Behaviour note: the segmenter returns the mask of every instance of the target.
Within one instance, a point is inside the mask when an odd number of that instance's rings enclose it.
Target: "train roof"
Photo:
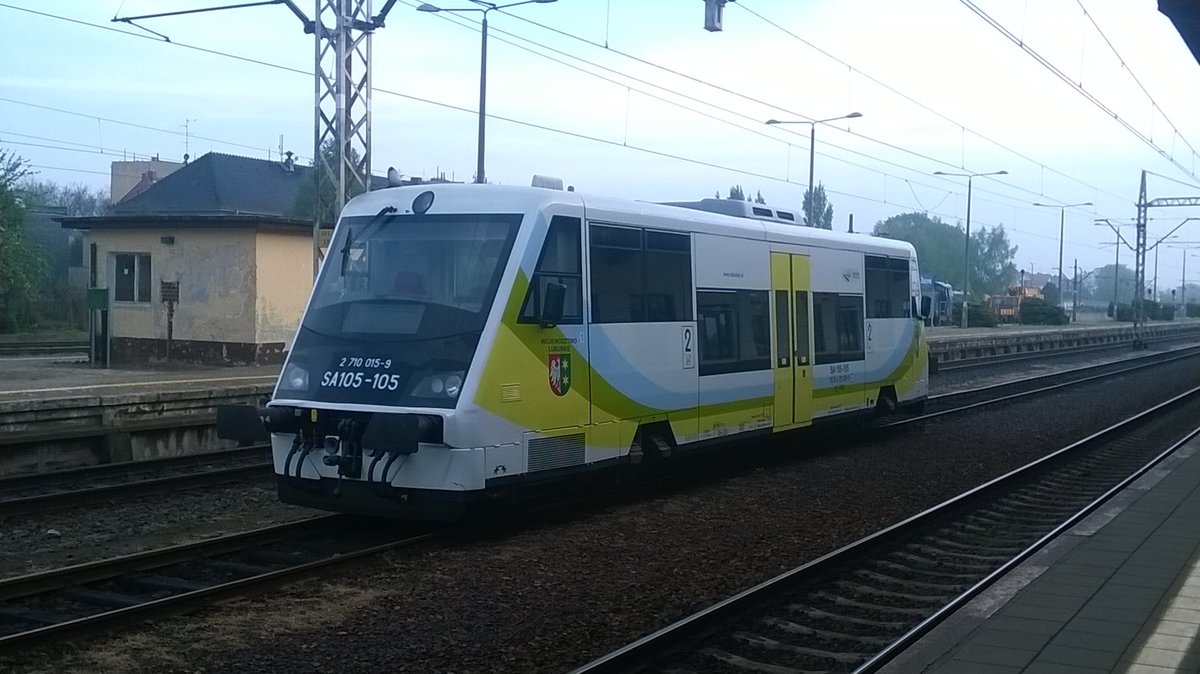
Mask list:
[[[412,213],[412,200],[422,193],[430,190],[435,196],[429,213],[443,212],[449,200],[453,205],[453,211],[470,213],[525,212],[557,204],[570,204],[586,209],[590,220],[627,224],[630,217],[636,218],[639,224],[670,230],[698,232],[825,248],[850,248],[877,254],[910,257],[915,251],[908,242],[859,234],[850,234],[748,217],[743,217],[697,209],[689,201],[687,206],[668,203],[655,203],[535,187],[465,184],[430,183],[422,185],[386,188],[361,195],[346,203],[343,216],[373,215],[386,206],[395,206],[402,213]]]

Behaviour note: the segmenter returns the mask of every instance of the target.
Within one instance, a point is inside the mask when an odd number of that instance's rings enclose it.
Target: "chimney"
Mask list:
[[[291,151],[285,151],[285,157],[282,163],[282,166],[285,171],[290,173],[294,172],[294,168],[295,162],[293,157],[294,153]]]

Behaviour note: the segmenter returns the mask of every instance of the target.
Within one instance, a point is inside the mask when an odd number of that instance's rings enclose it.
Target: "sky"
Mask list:
[[[815,179],[827,189],[837,230],[869,231],[881,219],[905,212],[926,212],[958,225],[967,217],[967,178],[932,174],[1008,172],[971,180],[971,228],[1003,226],[1017,248],[1016,266],[1035,273],[1057,273],[1060,214],[1065,212],[1063,254],[1068,276],[1075,259],[1085,271],[1113,261],[1115,233],[1095,219],[1132,223],[1142,170],[1148,171],[1148,198],[1200,195],[1200,68],[1155,0],[738,0],[725,5],[723,32],[705,31],[703,0],[560,0],[489,13],[486,174],[490,182],[528,185],[533,174],[558,176],[581,192],[653,201],[692,200],[726,193],[735,184],[777,206],[799,210],[808,181],[809,124],[767,126],[765,120],[815,120],[860,112],[863,117],[816,125]],[[313,150],[314,39],[283,4],[139,21],[140,28],[110,19],[234,2],[183,0],[0,0],[0,146],[27,159],[43,180],[108,189],[110,162],[154,155],[174,161],[212,151],[277,160],[281,146],[310,162]],[[415,0],[399,0],[372,39],[372,172],[394,167],[405,175],[472,180],[476,162],[480,53],[479,13],[418,13]],[[1188,282],[1200,280],[1200,219],[1184,223],[1158,250],[1159,287],[1178,285],[1188,253]],[[1148,240],[1158,241],[1200,208],[1151,208]],[[473,7],[469,1],[444,0],[442,8]],[[311,17],[315,0],[297,0]]]

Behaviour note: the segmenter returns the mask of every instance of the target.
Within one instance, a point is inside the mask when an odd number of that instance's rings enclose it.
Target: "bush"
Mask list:
[[[970,327],[995,327],[997,323],[995,315],[988,308],[981,304],[977,303],[970,303],[968,311],[968,323]],[[953,317],[954,325],[961,325],[962,317],[962,302],[954,304]]]
[[[1022,301],[1019,311],[1019,323],[1030,325],[1065,325],[1070,321],[1066,312],[1054,304],[1038,298],[1027,298]]]
[[[1118,304],[1116,308],[1116,320],[1120,322],[1133,322],[1133,309],[1131,305],[1127,304]]]
[[[1114,304],[1111,300],[1107,306],[1106,315],[1110,318],[1114,316]]]
[[[1174,304],[1162,304],[1158,310],[1158,319],[1167,321],[1174,320],[1176,308]]]
[[[1200,304],[1192,303],[1188,303],[1185,308],[1185,313],[1186,317],[1193,318],[1200,317]]]

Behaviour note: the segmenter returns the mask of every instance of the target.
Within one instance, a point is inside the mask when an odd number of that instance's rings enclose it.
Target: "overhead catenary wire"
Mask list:
[[[210,54],[309,77],[314,75],[305,70],[208,48],[199,47],[178,41],[165,42],[156,38],[111,27],[40,11],[0,3],[0,7],[13,9],[89,27],[96,28],[126,36]],[[624,147],[633,150],[713,168],[795,185],[793,181],[749,170],[736,168],[720,164],[626,144],[523,120],[495,115],[488,115],[491,118],[527,127],[570,136],[585,140]],[[378,87],[371,87],[376,92],[471,114],[477,114],[476,110]],[[854,193],[829,189],[828,192],[880,204],[909,206]],[[91,115],[33,104],[37,107],[76,114],[82,117],[95,118]],[[177,131],[133,124],[152,130],[183,135]]]
[[[757,172],[652,149],[640,147],[517,119],[493,115],[488,115],[495,119],[522,126],[570,136],[590,141],[612,145],[693,164],[794,185],[793,181]],[[200,52],[311,77],[313,73],[300,69],[211,49],[174,41],[167,44]],[[106,26],[7,4],[0,2],[0,6],[77,24],[161,43],[159,39]],[[381,88],[373,87],[374,91],[406,99],[473,114],[475,110]],[[830,193],[876,203],[911,209],[911,205],[884,199],[843,191],[829,189]],[[1009,226],[1009,230],[1037,236],[1042,236]],[[153,130],[183,135],[176,131],[164,130],[149,127]],[[935,213],[953,220],[958,215]],[[1015,198],[995,193],[999,197],[1009,199]],[[984,225],[993,224],[978,219]],[[900,165],[907,170],[918,170]],[[954,194],[962,196],[959,192],[949,191]],[[886,178],[891,174],[882,173]],[[258,150],[255,146],[246,146]],[[81,114],[87,118],[91,115]]]
[[[1168,152],[1156,144],[1154,140],[1121,116],[1080,83],[1078,83],[1039,52],[1010,31],[996,19],[970,0],[960,0],[961,3],[1029,55],[1038,63],[1084,97],[1096,107],[1123,127],[1134,136],[1193,179],[1200,179],[1193,171],[1178,161]],[[1196,153],[1193,149],[1192,154],[1194,159]]]
[[[678,91],[616,70],[593,62],[576,55],[568,53],[493,26],[489,32],[491,36],[497,33],[525,42],[617,75],[667,92],[760,125],[763,120]],[[649,97],[752,133],[759,136],[764,136],[773,140],[780,140],[756,129],[747,127],[651,93],[632,87],[627,82],[620,82],[607,77],[590,72],[578,66],[564,62],[560,59],[543,54],[507,39],[491,37],[492,38],[541,57],[622,87],[629,88]],[[661,68],[672,74],[676,74],[724,91],[738,95],[760,104],[803,117],[803,115],[752,97],[748,97],[728,89],[656,64],[604,46],[604,48],[642,63]],[[840,145],[826,140],[823,145],[927,177],[929,172]],[[877,173],[882,176],[906,181],[910,179],[848,160],[837,155],[817,151],[816,154],[852,166]],[[853,135],[900,150],[948,167],[959,168],[959,165],[934,158],[897,146],[849,131],[843,130]],[[1030,207],[1026,199],[1015,197],[982,187],[977,191],[1000,198],[1011,200],[1015,206],[1031,213],[1038,212]],[[599,47],[599,44],[526,18],[506,13],[506,15],[591,45]],[[463,27],[473,28],[479,24],[457,16],[449,17],[438,13],[437,17]],[[1006,184],[1009,188],[1040,198],[1046,198],[1045,193],[1027,189],[1018,185]],[[933,189],[941,189],[927,183],[915,183]],[[799,136],[801,134],[785,129],[779,129],[787,133]],[[1127,198],[1107,192],[1123,201]],[[962,194],[951,190],[950,193]],[[946,182],[955,182],[946,178]]]
[[[1141,90],[1155,110],[1159,112],[1177,137],[1181,139],[1191,152],[1194,159],[1197,155],[1194,148],[1167,115],[1165,110],[1159,105],[1152,95],[1133,71],[1091,14],[1084,5],[1082,0],[1075,0],[1085,16],[1121,64],[1121,65]]]
[[[611,47],[519,15],[508,15],[517,20],[532,25],[590,46],[595,47],[667,73],[736,97],[791,115],[813,121],[815,118],[798,112],[780,104],[770,102],[702,79],[675,69],[670,68],[627,52]],[[963,168],[962,164],[935,157],[898,145],[860,133],[854,133],[855,137],[946,167]],[[1056,170],[1050,169],[1054,172],[1073,181],[1122,200],[1129,198],[1108,191]],[[1044,168],[1050,168],[976,132],[972,131],[974,135],[1009,151]],[[1010,184],[1010,188],[1024,192],[1039,198],[1047,196],[1043,193]],[[879,160],[879,158],[849,149],[826,140],[823,144]],[[925,106],[920,106],[966,130],[965,126],[953,121]],[[763,19],[795,38],[808,43],[789,31],[767,20]],[[822,51],[822,53],[853,69],[843,61]],[[905,167],[909,170],[927,175],[928,171]],[[910,97],[896,92],[907,100],[915,100]],[[887,87],[873,78],[867,77],[872,81]],[[864,74],[860,70],[854,69],[857,73]],[[667,90],[660,85],[652,85]]]

